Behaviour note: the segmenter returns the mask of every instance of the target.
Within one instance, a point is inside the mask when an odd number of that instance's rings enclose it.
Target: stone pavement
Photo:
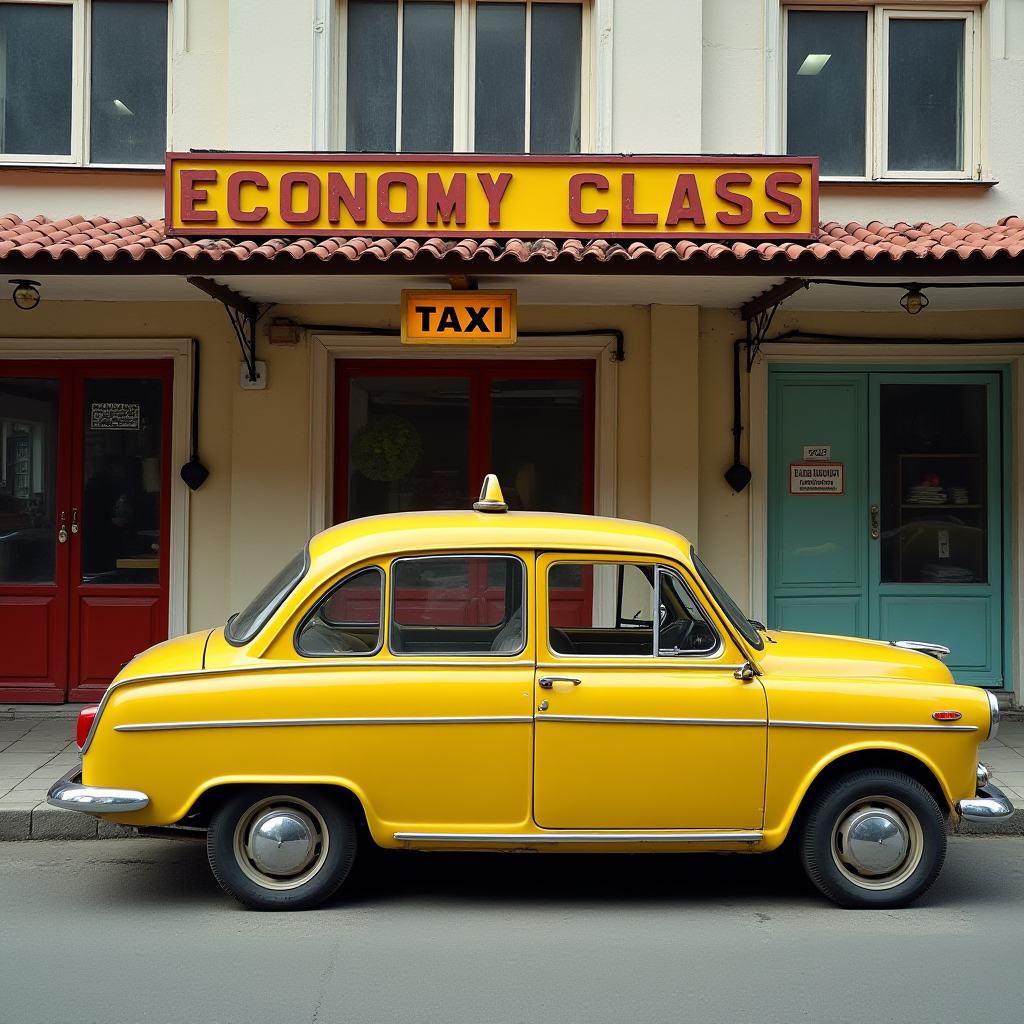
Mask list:
[[[0,840],[103,838],[114,838],[131,834],[131,829],[82,814],[48,806],[45,801],[47,788],[80,760],[75,739],[76,718],[82,705],[62,705],[56,707],[0,708]],[[993,782],[1015,803],[1016,813],[1000,825],[988,826],[965,822],[961,829],[966,833],[994,832],[1014,834],[1024,833],[1024,722],[1003,719],[996,739],[982,744],[980,758],[992,772]]]

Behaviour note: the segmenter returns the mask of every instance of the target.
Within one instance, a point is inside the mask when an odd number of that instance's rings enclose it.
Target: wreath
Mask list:
[[[407,476],[415,466],[421,454],[421,442],[414,426],[405,418],[395,415],[372,416],[365,425],[357,431],[351,442],[350,457],[356,469],[369,479],[378,482],[395,482]]]

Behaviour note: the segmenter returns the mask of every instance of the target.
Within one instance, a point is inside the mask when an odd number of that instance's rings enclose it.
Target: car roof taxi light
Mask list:
[[[503,496],[497,476],[493,474],[486,474],[481,489],[479,499],[473,506],[476,511],[492,513],[507,513],[508,507]]]

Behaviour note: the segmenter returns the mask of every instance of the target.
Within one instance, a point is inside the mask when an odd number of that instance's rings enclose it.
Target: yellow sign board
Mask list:
[[[745,239],[749,241],[816,238],[818,230],[818,161],[815,157],[561,156],[282,154],[168,153],[166,167],[166,226],[171,235],[239,237],[356,235],[377,237],[586,238]]]
[[[403,344],[497,346],[514,345],[517,340],[517,320],[516,291],[419,291],[403,290],[401,308],[401,340]]]

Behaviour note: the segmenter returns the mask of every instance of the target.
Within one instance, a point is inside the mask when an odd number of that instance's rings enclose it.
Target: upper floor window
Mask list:
[[[588,13],[583,3],[558,0],[347,0],[345,97],[343,137],[348,151],[393,152],[577,153],[585,143],[584,22]]]
[[[162,164],[166,145],[168,3],[153,0],[0,0],[0,161],[115,165]]]
[[[887,177],[971,178],[977,169],[977,127],[975,69],[976,28],[974,11],[946,9],[928,11],[875,5],[870,7],[813,9],[791,7],[786,10],[785,143],[786,153],[819,156],[822,176],[880,178]]]

